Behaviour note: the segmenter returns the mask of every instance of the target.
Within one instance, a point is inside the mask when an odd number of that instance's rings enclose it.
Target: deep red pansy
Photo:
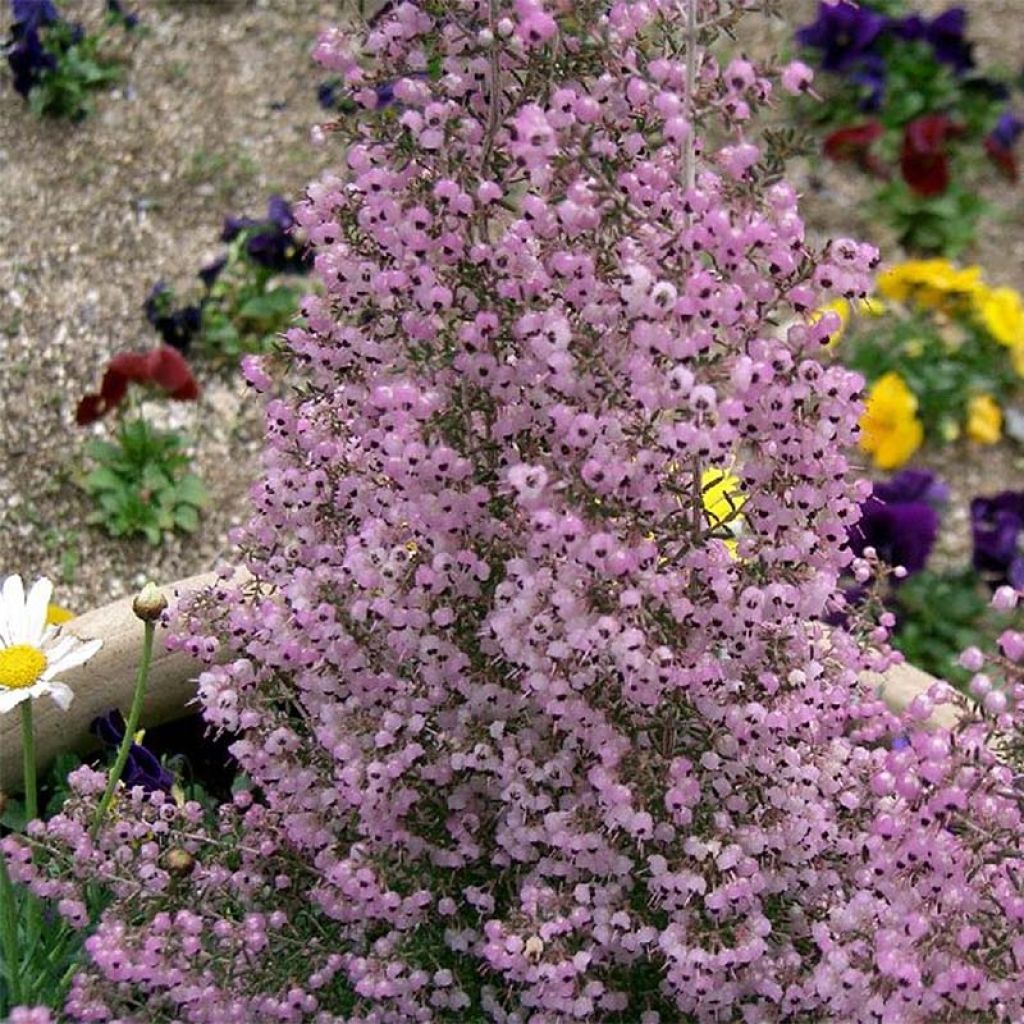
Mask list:
[[[871,151],[871,147],[881,136],[884,130],[882,124],[876,121],[869,121],[864,123],[840,129],[831,133],[825,138],[823,146],[825,155],[836,162],[850,161],[858,165],[862,170],[881,176],[885,176],[885,169],[878,159]]]
[[[199,397],[199,388],[186,362],[179,352],[166,345],[146,353],[121,353],[111,358],[103,377],[99,393],[88,394],[80,401],[76,411],[76,422],[80,425],[87,425],[96,421],[124,400],[129,382],[152,385],[167,393],[168,397],[178,400],[193,400]]]
[[[916,194],[926,198],[941,195],[949,187],[950,173],[946,143],[949,138],[961,133],[962,128],[944,114],[928,114],[909,122],[905,127],[900,159],[901,174],[908,185]]]

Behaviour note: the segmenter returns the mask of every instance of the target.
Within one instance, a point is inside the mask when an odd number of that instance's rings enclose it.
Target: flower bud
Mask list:
[[[184,878],[190,875],[195,867],[195,860],[191,854],[181,848],[173,848],[164,855],[163,862],[164,869],[171,875],[178,878]]]
[[[134,614],[144,622],[156,622],[169,605],[167,599],[153,582],[149,581],[143,587],[134,600],[132,606]]]

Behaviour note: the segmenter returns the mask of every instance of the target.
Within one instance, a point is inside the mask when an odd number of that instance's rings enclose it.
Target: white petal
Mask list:
[[[75,647],[78,642],[77,638],[69,634],[62,636],[50,645],[41,647],[47,659],[47,667],[43,674],[43,678],[48,678],[57,672],[56,665]]]
[[[32,697],[32,691],[35,687],[25,688],[10,688],[0,687],[0,714],[6,714],[23,701]]]
[[[62,710],[66,711],[70,706],[74,698],[74,693],[71,688],[62,682],[58,681],[54,681],[46,684],[46,692]]]
[[[41,641],[46,628],[46,616],[53,590],[52,582],[44,577],[37,580],[32,586],[26,599],[25,614],[26,642],[37,646]]]
[[[93,639],[76,645],[66,652],[48,662],[47,666],[42,676],[43,680],[49,680],[59,673],[82,664],[92,658],[101,647],[104,642],[100,639]]]
[[[25,600],[23,584],[20,576],[16,574],[5,579],[2,591],[2,599],[6,615],[6,644],[9,646],[23,643],[25,611]]]

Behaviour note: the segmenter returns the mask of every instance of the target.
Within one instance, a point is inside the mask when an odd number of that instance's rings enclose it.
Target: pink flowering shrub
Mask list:
[[[826,629],[843,571],[867,578],[844,544],[862,496],[843,454],[855,439],[861,378],[816,358],[837,324],[809,315],[830,294],[863,296],[875,252],[845,239],[816,249],[750,124],[773,90],[766,70],[738,58],[721,67],[706,47],[741,5],[703,1],[693,17],[671,0],[606,3],[464,0],[388,6],[358,50],[341,31],[323,36],[316,57],[350,86],[362,110],[326,136],[345,142],[345,171],[313,185],[298,218],[314,244],[323,297],[310,297],[287,340],[293,390],[268,404],[265,469],[240,546],[254,583],[223,583],[180,607],[172,644],[207,662],[200,691],[208,722],[237,735],[233,750],[251,784],[216,820],[137,791],[94,842],[87,829],[97,781],[83,772],[78,793],[39,838],[36,865],[9,843],[12,873],[81,912],[75,888],[101,879],[112,893],[65,1008],[72,1021],[365,1024],[598,1024],[1007,1024],[1024,1020],[1024,884],[1019,787],[992,734],[1013,735],[1022,688],[1011,678],[982,719],[953,735],[918,728],[947,691],[918,699],[907,723],[896,722],[858,678],[887,664],[884,628]],[[246,364],[254,388],[270,390],[266,366]],[[784,80],[806,89],[801,69]]]

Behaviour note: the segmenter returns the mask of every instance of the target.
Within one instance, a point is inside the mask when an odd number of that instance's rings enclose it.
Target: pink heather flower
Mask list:
[[[791,95],[799,95],[808,91],[813,81],[814,74],[812,69],[801,61],[792,61],[782,69],[781,80],[784,89]]]
[[[332,128],[341,169],[312,184],[296,218],[311,242],[320,287],[286,337],[283,370],[252,361],[245,375],[266,396],[264,450],[249,521],[233,538],[251,582],[225,577],[178,605],[170,647],[194,657],[207,726],[230,732],[231,753],[248,785],[212,814],[139,788],[122,794],[95,840],[90,828],[104,773],[79,768],[64,808],[25,840],[3,840],[9,871],[77,925],[88,892],[108,896],[62,1013],[69,1022],[148,1019],[196,1024],[406,1024],[454,1020],[531,1024],[613,1021],[772,1024],[1010,1024],[1024,1019],[1021,764],[1024,644],[1011,633],[975,674],[971,699],[936,685],[897,719],[862,678],[899,660],[885,645],[892,624],[849,613],[848,627],[828,627],[846,573],[866,583],[878,569],[873,551],[854,557],[845,543],[866,493],[845,455],[855,443],[863,379],[819,358],[834,325],[813,315],[829,297],[863,295],[878,253],[847,238],[821,249],[805,232],[793,186],[761,179],[757,123],[779,76],[742,58],[719,66],[720,45],[686,54],[686,10],[674,0],[510,0],[452,5],[403,1],[371,18],[365,36],[326,32],[316,57],[371,101]],[[972,716],[954,733],[930,728],[942,710]],[[391,82],[396,104],[381,112],[372,98]]]

